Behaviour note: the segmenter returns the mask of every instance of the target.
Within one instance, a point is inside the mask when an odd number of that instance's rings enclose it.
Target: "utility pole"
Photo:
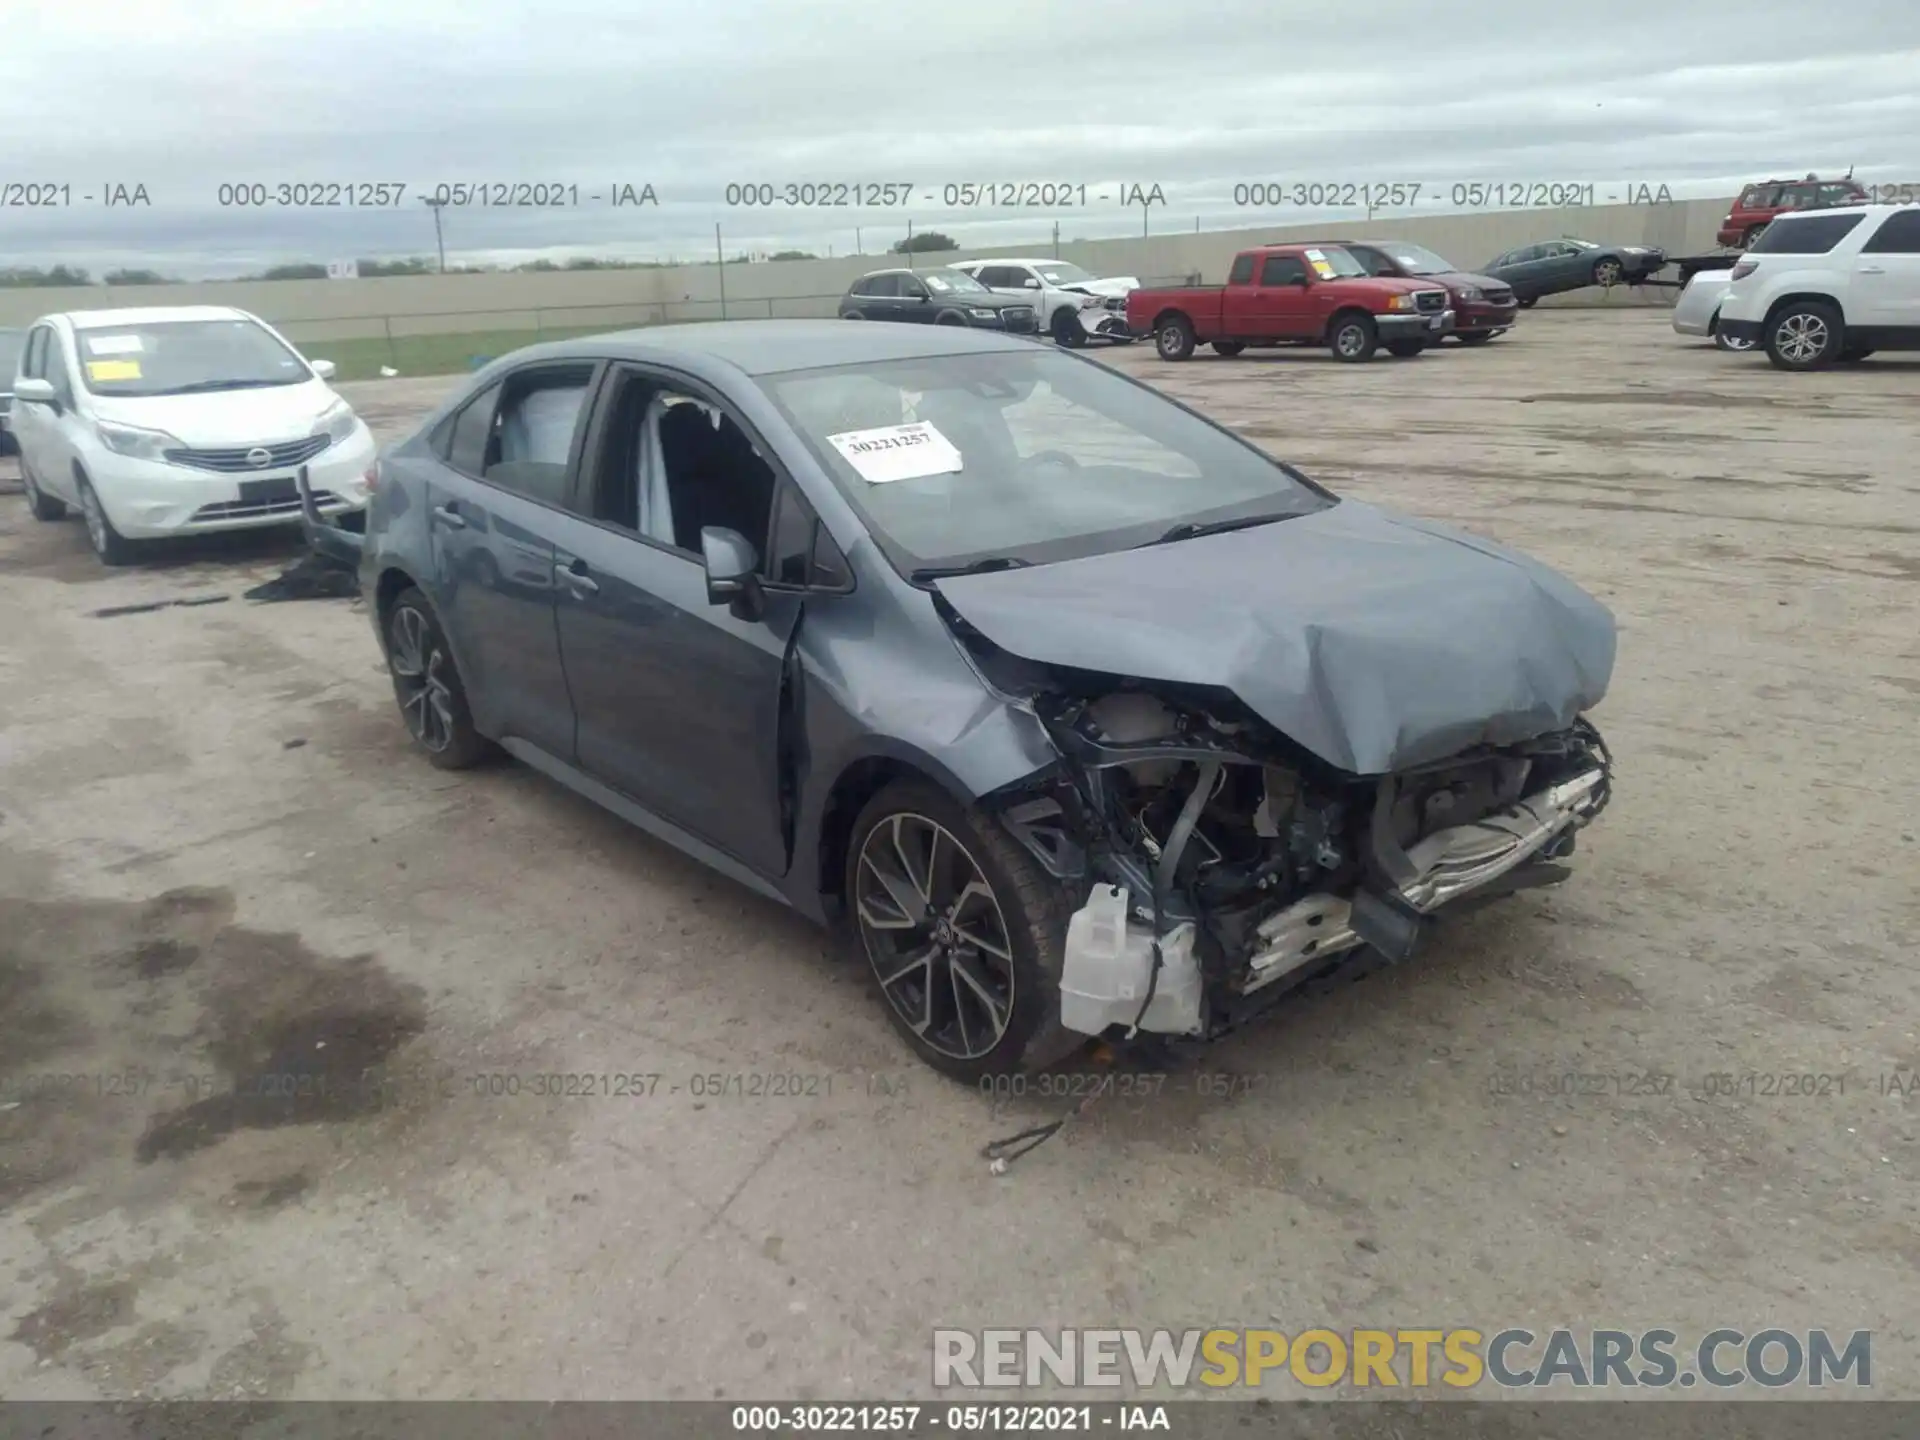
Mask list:
[[[1053,236],[1053,258],[1059,259],[1060,251],[1059,222],[1056,220],[1053,224],[1052,230]]]
[[[727,317],[724,274],[725,262],[721,226],[717,221],[715,227],[716,253],[720,311],[720,318],[724,321]]]
[[[421,197],[424,204],[429,207],[433,215],[436,238],[436,246],[438,258],[438,273],[445,274],[445,257],[441,215],[441,211],[447,202],[444,198],[430,197]]]

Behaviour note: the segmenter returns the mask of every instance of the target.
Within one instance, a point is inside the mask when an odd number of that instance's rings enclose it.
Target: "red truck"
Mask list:
[[[1226,285],[1134,290],[1127,295],[1127,325],[1136,336],[1152,335],[1163,360],[1186,360],[1198,343],[1209,343],[1220,356],[1236,356],[1248,347],[1287,344],[1327,345],[1339,361],[1368,361],[1380,345],[1401,358],[1416,355],[1452,331],[1454,318],[1445,286],[1410,279],[1372,275],[1353,255],[1335,246],[1279,244],[1246,249],[1235,258]]]

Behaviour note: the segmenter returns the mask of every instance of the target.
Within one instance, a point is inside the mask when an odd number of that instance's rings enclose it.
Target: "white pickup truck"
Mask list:
[[[1126,343],[1133,341],[1125,317],[1126,295],[1140,286],[1137,277],[1099,278],[1071,263],[1056,259],[999,257],[960,262],[948,267],[968,273],[991,290],[1033,297],[1041,328],[1061,344],[1078,348],[1094,337]]]

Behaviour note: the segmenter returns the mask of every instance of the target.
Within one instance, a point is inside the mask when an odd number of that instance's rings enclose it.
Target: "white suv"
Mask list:
[[[21,355],[10,420],[30,509],[40,520],[58,520],[73,506],[83,514],[94,550],[106,565],[127,564],[139,539],[293,523],[303,518],[295,473],[305,465],[320,509],[335,516],[364,509],[377,448],[369,430],[325,381],[334,371],[327,361],[308,362],[269,325],[242,310],[204,306],[69,312],[41,317],[30,329]]]
[[[996,258],[961,262],[947,267],[968,273],[990,289],[1002,293],[1023,295],[1034,302],[1041,330],[1052,335],[1058,343],[1072,347],[1082,346],[1092,336],[1130,344],[1134,338],[1125,319],[1125,297],[1140,284],[1136,277],[1100,278],[1070,262],[1040,258]]]
[[[1719,314],[1719,333],[1732,340],[1758,342],[1777,367],[1807,371],[1837,362],[1858,362],[1879,349],[1920,350],[1920,205],[1869,205],[1779,215],[1733,268]]]

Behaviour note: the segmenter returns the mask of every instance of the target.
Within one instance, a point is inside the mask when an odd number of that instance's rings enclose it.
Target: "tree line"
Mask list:
[[[123,268],[106,271],[96,282],[86,268],[58,264],[50,267],[0,267],[0,288],[86,287],[96,283],[120,287],[171,285],[185,282],[152,269]],[[540,259],[510,266],[447,265],[444,274],[567,272],[667,268],[688,262],[676,260],[634,260],[576,256],[562,261]],[[442,272],[433,258],[416,256],[399,259],[359,259],[358,272],[361,278],[428,275]],[[262,271],[231,278],[246,281],[326,280],[329,271],[324,263],[296,262],[272,266]],[[939,232],[924,232],[895,243],[888,253],[903,254],[960,249],[958,242]],[[742,252],[727,262],[737,264],[818,259],[814,253],[790,248],[758,257]]]

